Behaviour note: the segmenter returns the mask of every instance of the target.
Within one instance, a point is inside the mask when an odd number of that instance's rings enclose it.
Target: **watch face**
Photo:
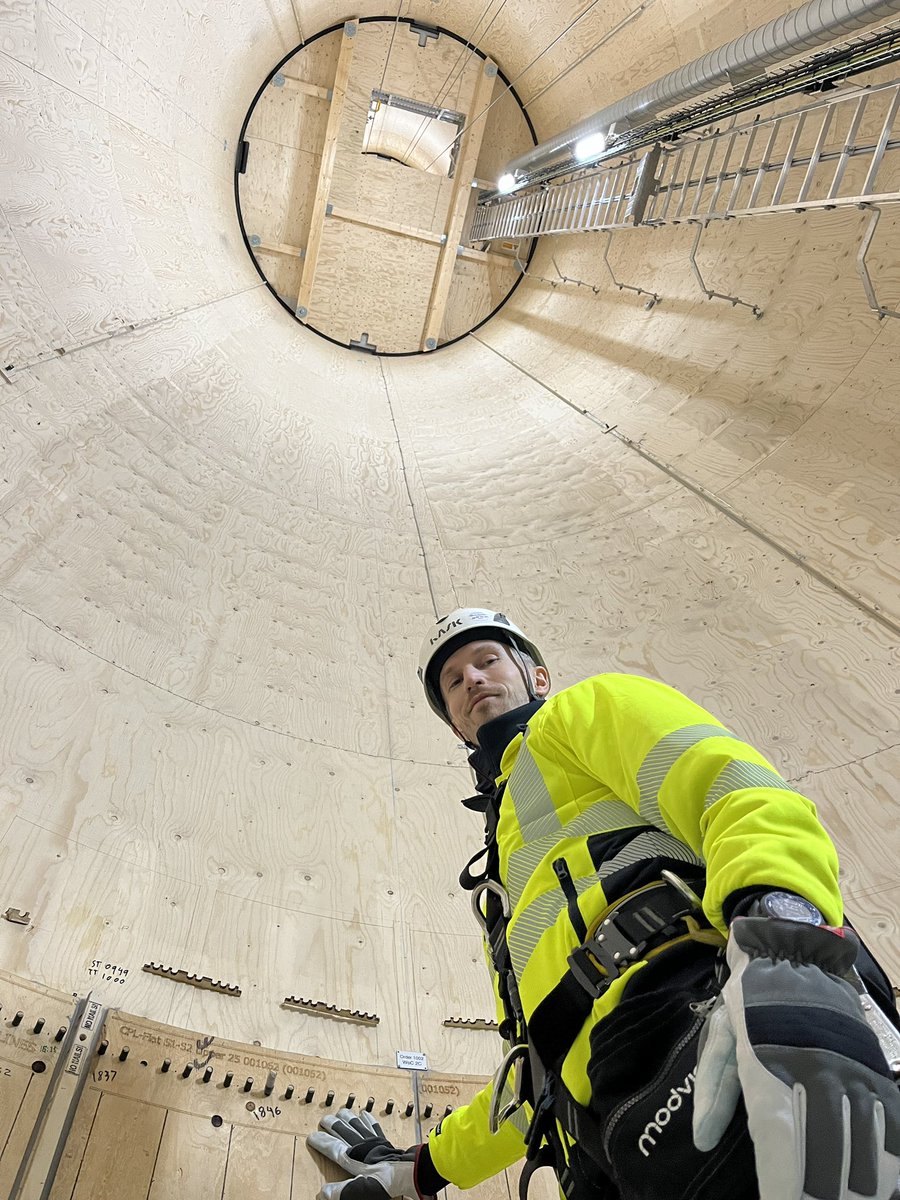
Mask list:
[[[823,923],[822,915],[812,903],[800,897],[783,892],[772,892],[765,895],[762,900],[763,905],[768,915],[787,920],[818,925]]]

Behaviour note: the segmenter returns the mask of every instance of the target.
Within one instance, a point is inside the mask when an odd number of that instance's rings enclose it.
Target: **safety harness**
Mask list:
[[[498,1029],[510,1047],[494,1077],[490,1121],[492,1132],[526,1103],[532,1106],[532,1118],[525,1137],[527,1162],[520,1181],[520,1200],[526,1200],[530,1177],[539,1166],[554,1165],[564,1195],[571,1196],[579,1181],[570,1160],[568,1137],[603,1166],[601,1129],[586,1107],[576,1102],[561,1080],[562,1064],[600,995],[635,962],[649,959],[688,939],[722,946],[725,940],[707,923],[698,894],[676,874],[663,869],[660,878],[617,899],[587,928],[581,913],[575,884],[563,857],[552,864],[567,902],[567,912],[580,943],[569,956],[568,969],[526,1023],[506,935],[512,910],[501,878],[497,828],[505,784],[489,788],[484,780],[479,795],[462,802],[485,815],[485,845],[465,865],[458,882],[470,895],[497,978],[503,1018]],[[504,1106],[503,1096],[512,1068],[516,1068],[514,1098]]]

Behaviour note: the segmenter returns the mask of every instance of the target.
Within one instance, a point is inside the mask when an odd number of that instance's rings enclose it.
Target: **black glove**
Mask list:
[[[728,938],[727,959],[731,973],[703,1031],[696,1074],[693,1124],[695,1145],[703,1151],[716,1146],[732,1117],[742,1092],[755,1153],[761,1200],[888,1200],[896,1187],[900,1160],[900,1096],[876,1036],[868,1026],[856,990],[843,978],[854,965],[858,943],[852,932],[768,917],[735,918]]]

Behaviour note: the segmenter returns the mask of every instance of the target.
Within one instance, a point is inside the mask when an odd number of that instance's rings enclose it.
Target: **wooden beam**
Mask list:
[[[303,259],[305,252],[304,248],[282,243],[274,242],[270,242],[262,238],[258,243],[252,245],[252,249],[256,252],[265,252],[295,257]]]
[[[425,319],[421,343],[421,350],[432,350],[437,347],[447,303],[462,230],[472,190],[472,186],[487,119],[483,113],[489,104],[497,76],[497,66],[489,59],[484,63],[476,84],[466,119],[466,130],[462,137],[445,228],[446,239],[439,256]]]
[[[442,245],[444,240],[443,235],[430,230],[426,230],[379,218],[373,218],[361,213],[332,206],[328,206],[326,212],[327,216],[354,224],[382,231],[435,244]]]
[[[457,257],[462,259],[488,263],[516,266],[517,262],[515,255],[503,254],[482,251],[469,247],[464,247],[458,250]]]
[[[330,90],[326,88],[297,79],[288,75],[284,75],[284,86],[290,90],[300,92],[326,101],[330,99]]]
[[[329,193],[332,180],[338,140],[351,64],[359,26],[355,19],[345,23],[333,87],[320,168],[312,211],[310,228],[296,308],[296,317],[305,321],[309,314],[309,308],[320,252]]]

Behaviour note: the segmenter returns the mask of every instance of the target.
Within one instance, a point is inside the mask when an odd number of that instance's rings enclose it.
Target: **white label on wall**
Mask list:
[[[425,1054],[420,1052],[402,1051],[396,1051],[397,1068],[418,1071],[425,1071],[428,1069],[427,1058]]]

